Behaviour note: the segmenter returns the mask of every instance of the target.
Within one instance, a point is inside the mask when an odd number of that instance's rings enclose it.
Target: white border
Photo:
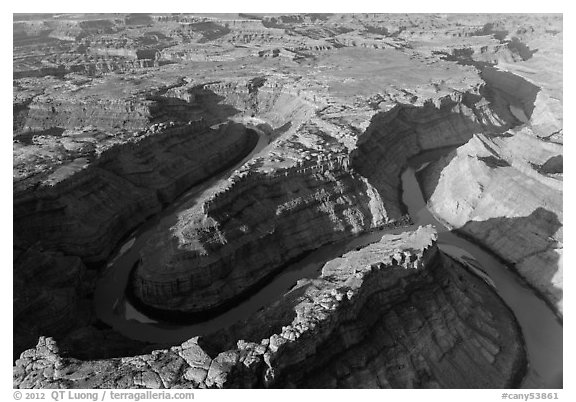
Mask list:
[[[171,12],[262,12],[273,13],[320,12],[363,12],[400,13],[407,12],[432,13],[564,13],[564,31],[565,41],[564,70],[569,74],[564,74],[565,110],[570,112],[564,115],[565,141],[568,151],[565,163],[565,218],[565,249],[564,264],[565,302],[564,331],[570,341],[574,333],[573,316],[574,299],[571,295],[574,281],[570,262],[574,261],[572,249],[574,214],[570,207],[576,202],[574,185],[573,140],[573,101],[569,95],[574,84],[572,76],[573,58],[572,45],[574,20],[566,1],[550,0],[540,2],[489,0],[479,2],[451,1],[413,1],[395,2],[356,0],[344,3],[323,1],[293,0],[282,2],[277,0],[255,1],[221,0],[216,3],[175,0],[165,3],[124,2],[101,0],[95,2],[49,1],[31,0],[33,1],[3,3],[2,8],[3,49],[7,54],[12,54],[12,13],[41,12]],[[295,398],[312,399],[328,398],[331,402],[359,398],[369,400],[460,401],[501,401],[502,390],[385,390],[292,390],[208,391],[196,390],[194,400],[206,400],[227,401],[235,399],[291,401]],[[2,361],[0,375],[1,390],[6,400],[13,400],[11,376],[12,368],[12,320],[8,320],[12,313],[12,271],[8,263],[3,268],[9,273],[2,283],[2,310],[7,321],[2,332]],[[11,188],[12,179],[11,172],[11,108],[11,64],[6,56],[2,69],[5,77],[2,81],[3,123],[6,129],[2,139],[1,178],[6,189]],[[7,191],[2,200],[4,224],[1,234],[2,254],[11,264],[12,248],[12,198]],[[552,390],[560,395],[560,400],[576,400],[575,384],[571,379],[571,366],[574,349],[571,341],[564,344],[564,390]],[[46,399],[51,400],[49,391],[45,389]],[[523,393],[522,389],[510,392]]]

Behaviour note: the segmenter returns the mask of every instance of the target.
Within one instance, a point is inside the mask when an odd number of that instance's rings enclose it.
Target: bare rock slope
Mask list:
[[[135,357],[102,361],[80,361],[60,356],[57,344],[51,339],[42,338],[36,348],[25,352],[16,363],[14,374],[15,385],[22,387],[55,386],[68,388],[133,387],[161,388],[250,387],[257,386],[423,388],[511,387],[517,383],[524,356],[519,333],[510,312],[492,290],[453,261],[437,252],[434,230],[429,227],[398,235],[384,235],[380,242],[326,263],[318,279],[302,281],[276,303],[243,323],[206,338],[195,338],[178,346]]]
[[[425,150],[450,146],[458,149],[417,173],[430,210],[441,220],[503,258],[562,315],[562,16],[553,15],[165,15],[61,15],[14,15],[13,102],[14,273],[15,387],[133,388],[278,387],[517,387],[526,367],[524,344],[513,314],[486,283],[437,250],[431,228],[385,236],[380,241],[327,262],[315,278],[302,280],[273,304],[228,328],[175,345],[150,345],[124,337],[95,317],[92,301],[97,278],[113,265],[123,239],[165,213],[169,217],[151,229],[150,241],[139,250],[127,284],[127,296],[150,318],[203,319],[242,301],[290,264],[317,248],[378,229],[406,226],[411,221],[401,200],[401,175],[410,158]],[[205,184],[193,198],[178,198],[200,181]],[[250,160],[233,170],[235,164],[250,154]]]

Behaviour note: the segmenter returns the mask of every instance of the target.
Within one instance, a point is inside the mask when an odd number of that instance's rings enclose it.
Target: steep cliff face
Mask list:
[[[399,235],[385,235],[380,242],[326,263],[319,278],[301,281],[278,301],[244,322],[204,338],[194,338],[178,346],[134,357],[101,361],[81,361],[62,357],[54,340],[41,338],[36,348],[25,352],[17,362],[14,371],[14,386],[23,388],[53,385],[65,388],[135,387],[162,388],[248,387],[265,386],[398,388],[403,387],[429,388],[434,387],[509,387],[515,385],[524,363],[522,341],[512,315],[495,294],[481,279],[474,277],[453,261],[437,253],[434,231],[430,227]]]
[[[137,187],[108,171],[100,168],[93,167],[85,172],[78,173],[73,183],[65,183],[54,188],[16,198],[14,207],[15,243],[23,247],[35,245],[48,249],[59,250],[71,255],[76,255],[95,260],[103,260],[122,236],[151,214],[160,210],[160,205],[155,193],[148,189]]]
[[[478,134],[464,146],[441,160],[430,165],[420,174],[419,179],[430,208],[435,215],[462,233],[471,237],[514,265],[515,269],[553,305],[558,313],[562,314],[562,294],[563,214],[562,195],[563,187],[561,94],[557,95],[556,83],[550,84],[542,72],[529,75],[520,67],[515,68],[535,82],[529,81],[519,75],[488,67],[482,70],[482,76],[492,87],[497,88],[497,95],[506,101],[517,122],[515,129],[496,135]],[[533,82],[542,83],[542,88]]]
[[[55,185],[45,185],[36,190],[16,193],[14,202],[15,244],[25,248],[34,244],[50,250],[58,250],[70,255],[80,256],[86,261],[101,261],[107,257],[120,238],[161,208],[163,203],[169,202],[187,188],[235,162],[249,152],[255,144],[256,134],[245,130],[243,126],[231,124],[216,130],[179,127],[130,143],[111,148],[87,167],[67,178],[60,178]]]
[[[539,173],[539,168],[555,157],[562,154],[562,146],[552,143],[543,143],[527,130],[521,130],[508,137],[490,137],[479,135],[450,155],[428,167],[418,176],[432,212],[453,227],[483,244],[514,265],[518,272],[544,295],[562,313],[562,247],[563,239],[562,180],[561,173]]]
[[[93,126],[112,129],[140,129],[145,127],[153,117],[151,110],[153,102],[144,100],[106,99],[92,99],[80,100],[72,98],[63,98],[55,99],[49,96],[38,96],[28,106],[27,118],[24,125],[26,130],[35,130],[39,131],[55,127],[67,128]]]
[[[192,99],[201,106],[206,115],[221,118],[222,113],[228,111],[222,107],[221,103],[228,105],[239,115],[236,119],[240,116],[256,118],[254,120],[265,124],[272,129],[278,129],[277,134],[282,134],[290,130],[294,131],[303,123],[307,121],[315,115],[319,105],[314,102],[313,94],[308,95],[296,87],[290,80],[266,76],[257,77],[231,79],[226,77],[217,82],[200,84],[194,82],[171,89],[165,94],[168,99],[179,100],[188,102]]]
[[[170,310],[174,313],[203,314],[228,304],[283,267],[288,261],[320,246],[390,222],[375,190],[365,180],[348,169],[348,156],[342,152],[327,156],[321,155],[315,160],[306,160],[284,168],[278,168],[271,171],[258,170],[261,163],[258,159],[233,175],[228,181],[224,189],[210,191],[192,205],[184,205],[178,213],[177,222],[170,228],[160,227],[146,249],[141,251],[141,261],[133,275],[131,287],[136,300],[166,317]],[[330,137],[316,128],[315,132],[308,130],[292,141],[288,140],[283,146],[303,147],[304,141],[320,141],[319,137]],[[311,150],[300,149],[303,153]]]
[[[424,150],[465,143],[474,133],[487,132],[499,133],[510,127],[515,120],[508,107],[508,102],[493,91],[489,85],[466,93],[455,93],[423,102],[421,106],[400,105],[374,115],[365,131],[358,137],[341,138],[331,132],[339,128],[324,121],[302,125],[293,136],[276,144],[276,149],[247,167],[249,173],[232,176],[226,190],[208,194],[194,206],[184,206],[172,228],[160,228],[150,247],[142,251],[140,263],[132,278],[131,292],[138,304],[149,311],[176,317],[180,314],[206,313],[210,310],[225,306],[278,270],[291,259],[320,246],[394,221],[399,222],[405,213],[400,200],[400,175],[410,157]],[[261,109],[262,116],[270,116],[278,108],[277,97],[267,104],[271,92],[260,98],[261,85],[244,95],[231,95],[228,87],[211,86],[210,91],[222,95],[230,103],[253,100],[254,109],[265,103],[270,109]],[[287,108],[298,118],[301,108]],[[277,161],[273,163],[274,155],[282,155]],[[264,251],[260,244],[268,245]]]
[[[557,75],[546,78],[541,73],[559,48],[548,49],[549,36],[561,36],[561,16],[313,15],[230,17],[134,15],[97,20],[80,16],[14,16],[26,22],[14,23],[14,200],[16,352],[40,342],[22,354],[14,369],[15,387],[205,388],[210,387],[515,387],[524,365],[523,342],[510,312],[486,284],[437,250],[429,229],[395,236],[327,263],[317,279],[301,281],[272,305],[232,327],[167,349],[164,345],[148,354],[140,342],[126,340],[94,318],[91,301],[95,272],[84,267],[103,262],[122,238],[188,188],[243,157],[256,138],[242,128],[180,130],[182,124],[201,119],[203,127],[231,120],[260,127],[272,144],[229,178],[203,189],[193,203],[180,204],[144,249],[130,284],[132,295],[150,313],[207,315],[238,301],[307,251],[376,228],[408,222],[400,196],[400,175],[411,155],[434,148],[465,144],[459,150],[421,173],[420,178],[431,207],[439,216],[514,263],[527,279],[557,302],[561,273],[555,265],[561,252],[562,104],[558,91],[544,91],[542,82],[561,88]],[[498,18],[506,23],[485,24]]]
[[[496,102],[489,102],[478,93],[454,94],[434,102],[427,102],[421,108],[401,104],[388,112],[378,114],[372,118],[370,125],[358,140],[357,147],[351,155],[352,167],[368,180],[378,191],[390,216],[397,217],[402,213],[399,198],[400,176],[409,158],[423,151],[431,149],[463,144],[471,138],[474,133],[486,132],[500,132],[506,129],[513,118],[508,111]],[[490,88],[483,88],[481,93],[490,94]]]
[[[357,304],[363,307],[339,314],[339,326],[315,346],[313,354],[293,358],[298,353],[294,349],[273,386],[280,387],[317,388],[483,388],[514,387],[519,381],[524,360],[520,336],[511,314],[497,297],[488,290],[485,284],[445,256],[438,256],[429,262],[424,271],[413,276],[398,272],[393,267],[389,272],[368,276],[364,280],[377,282],[359,294]]]
[[[93,312],[91,300],[96,279],[96,272],[86,268],[79,257],[66,255],[51,251],[41,251],[35,248],[25,250],[14,249],[13,280],[14,297],[13,310],[14,332],[13,359],[17,359],[21,352],[36,345],[39,337],[48,336],[58,339],[63,355],[71,354],[78,358],[108,358],[112,356],[140,354],[147,346],[150,351],[149,344],[128,339],[99,322]]]
[[[61,63],[46,67],[14,70],[12,78],[17,79],[35,77],[44,77],[49,75],[57,77],[63,77],[67,74],[74,73],[82,74],[88,76],[100,76],[104,74],[115,72],[124,73],[129,73],[148,68],[157,67],[161,64],[153,59],[140,59],[134,60],[117,57],[102,58],[86,55],[77,55],[69,60],[57,60]]]
[[[253,361],[264,360],[265,365],[260,382],[270,387],[327,388],[366,387],[370,388],[491,387],[507,387],[520,379],[516,376],[524,363],[522,341],[511,314],[496,295],[482,282],[436,251],[434,230],[428,227],[397,235],[384,235],[379,242],[326,263],[319,278],[301,281],[277,303],[245,322],[198,340],[198,344],[213,355],[219,350],[236,345],[240,351],[240,362],[244,354],[244,366],[252,370],[257,366]],[[242,375],[232,371],[227,380],[232,386],[252,386]],[[205,385],[219,384],[208,374]]]
[[[15,297],[14,305],[15,337],[18,341],[14,346],[15,355],[35,344],[39,335],[55,336],[66,350],[73,350],[76,356],[108,356],[116,350],[120,353],[131,353],[142,348],[144,344],[129,341],[109,330],[92,327],[94,319],[90,300],[96,275],[93,271],[86,275],[84,263],[104,262],[120,239],[192,185],[209,177],[245,156],[254,146],[259,136],[238,124],[229,124],[213,130],[197,124],[176,127],[142,137],[108,149],[89,165],[76,172],[58,168],[36,187],[15,191],[14,206],[14,245],[18,255],[13,264]]]
[[[71,257],[56,253],[44,253],[34,249],[24,251],[15,249],[13,266],[14,290],[13,310],[14,332],[14,353],[16,359],[20,352],[35,345],[39,336],[47,334],[56,337],[61,338],[73,328],[86,323],[89,318],[86,314],[85,306],[80,302],[89,292],[86,268],[78,257]]]

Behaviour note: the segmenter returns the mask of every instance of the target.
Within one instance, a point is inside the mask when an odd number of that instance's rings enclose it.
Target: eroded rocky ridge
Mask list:
[[[35,188],[16,193],[14,207],[15,245],[24,248],[33,245],[81,257],[88,261],[100,261],[107,257],[120,238],[152,214],[159,211],[162,205],[171,201],[186,189],[237,161],[249,152],[256,143],[257,135],[238,124],[229,124],[213,130],[197,122],[162,131],[109,149],[87,166],[72,175],[63,168],[57,169]]]
[[[427,168],[420,176],[432,210],[436,215],[461,232],[479,241],[511,263],[526,280],[540,291],[550,303],[562,313],[562,245],[563,241],[562,220],[562,181],[558,173],[540,173],[541,166],[561,153],[561,146],[552,143],[542,144],[532,135],[519,131],[512,137],[489,138],[479,135],[449,156]],[[475,178],[469,181],[461,178]]]
[[[288,348],[276,367],[267,365],[265,354],[271,335],[237,336],[239,328],[215,336],[212,344],[197,338],[173,348],[146,345],[126,339],[95,320],[90,300],[95,277],[95,261],[104,261],[124,235],[193,182],[205,165],[213,167],[223,160],[193,161],[179,153],[197,152],[193,145],[168,135],[174,128],[202,118],[206,127],[229,120],[257,126],[273,141],[264,152],[188,208],[173,228],[158,228],[158,237],[167,247],[158,264],[151,252],[143,252],[143,262],[153,275],[137,286],[166,297],[172,307],[189,296],[191,274],[202,283],[226,275],[236,280],[203,287],[203,302],[212,307],[254,287],[263,275],[276,273],[286,261],[270,254],[255,262],[250,251],[263,249],[260,239],[274,238],[276,249],[299,255],[319,245],[390,223],[404,222],[398,178],[409,156],[437,146],[466,144],[452,161],[477,159],[477,181],[486,188],[486,176],[507,184],[523,179],[515,198],[534,197],[533,210],[519,212],[513,204],[499,198],[508,214],[527,214],[529,225],[504,225],[519,234],[508,241],[487,241],[497,224],[486,225],[470,234],[511,262],[525,263],[533,284],[550,274],[561,282],[552,265],[561,243],[561,204],[558,227],[546,203],[557,209],[562,167],[562,115],[561,74],[548,74],[551,60],[562,54],[562,18],[556,15],[510,16],[340,15],[267,17],[257,16],[226,17],[154,15],[76,22],[83,17],[61,15],[57,23],[45,23],[34,16],[15,23],[14,88],[14,187],[23,233],[15,220],[15,293],[24,295],[15,305],[16,355],[42,335],[54,336],[58,345],[42,337],[37,348],[26,351],[14,370],[16,386],[116,386],[120,387],[289,386],[489,386],[485,382],[454,385],[441,374],[454,366],[434,364],[441,350],[453,350],[459,373],[469,369],[458,335],[472,339],[462,347],[477,357],[494,386],[514,386],[520,339],[508,344],[494,333],[479,335],[469,318],[474,316],[512,339],[509,314],[495,314],[503,306],[489,302],[489,312],[465,302],[474,278],[461,283],[437,268],[396,281],[397,269],[377,286],[393,283],[437,302],[418,304],[416,317],[440,317],[421,326],[424,335],[418,338],[385,323],[401,316],[411,321],[411,304],[379,291],[351,309],[359,320],[341,326],[358,342],[335,347],[326,377],[309,370],[309,382],[292,374],[290,367],[317,367],[316,358]],[[384,326],[389,333],[415,345],[427,344],[434,353],[402,358],[403,350],[365,335],[367,325]],[[427,196],[458,183],[446,177],[462,168],[444,169],[445,160],[429,167],[433,180],[420,177]],[[263,217],[278,217],[288,236],[278,235]],[[289,309],[268,313],[284,326],[292,321]],[[198,153],[205,158],[228,140],[214,136],[215,142]],[[530,180],[506,170],[506,162],[537,184],[538,193],[527,190]],[[310,285],[304,289],[313,305],[325,296]],[[175,285],[161,269],[180,271],[183,285]],[[380,305],[387,318],[381,319],[366,307],[366,300]],[[428,334],[445,333],[440,321],[450,328],[446,343]],[[326,335],[325,350],[340,343],[338,336]],[[99,155],[126,148],[101,165]],[[525,249],[526,239],[538,246],[534,258]],[[259,330],[261,317],[246,326],[247,332]],[[375,365],[383,367],[376,378],[365,370]],[[125,192],[130,200],[106,204]],[[543,184],[554,190],[542,201]],[[397,367],[380,362],[383,353],[388,361],[399,361]],[[244,260],[251,264],[232,267],[227,263]],[[352,361],[353,371],[343,373],[341,367]],[[210,270],[194,271],[199,260]],[[533,85],[518,84],[520,74]],[[440,265],[459,270],[447,259]],[[90,218],[94,204],[100,220]],[[504,194],[493,190],[484,200]],[[210,260],[225,256],[226,265]],[[82,67],[94,61],[103,68]],[[72,320],[53,320],[57,313]],[[93,348],[81,353],[89,339]],[[458,319],[444,305],[454,306]],[[31,208],[20,205],[21,194]],[[248,347],[234,344],[244,338]]]
[[[547,75],[531,67],[544,65],[543,57],[559,62],[557,53],[549,51],[541,57],[536,51],[525,69],[504,64],[503,69],[509,69],[517,74],[488,67],[483,69],[481,76],[498,88],[503,97],[510,100],[510,109],[521,124],[499,136],[475,135],[473,139],[446,157],[430,165],[420,174],[420,181],[429,206],[435,215],[460,232],[476,240],[510,263],[529,284],[537,289],[559,314],[563,314],[562,294],[563,216],[562,190],[563,184],[562,93],[557,81],[563,82],[561,72],[549,67]]]
[[[135,357],[91,362],[62,357],[54,339],[41,338],[36,348],[25,352],[16,363],[14,381],[16,387],[98,388],[103,387],[128,388],[283,387],[287,386],[312,387],[428,388],[445,387],[511,387],[519,380],[518,373],[525,361],[520,335],[510,311],[486,284],[453,261],[439,253],[435,243],[436,234],[430,226],[398,235],[384,235],[379,242],[326,263],[317,279],[301,281],[277,302],[245,322],[205,338],[194,338],[178,346]]]
[[[328,129],[337,130],[342,126],[319,119],[303,125],[292,135],[276,141],[268,154],[258,158],[230,177],[225,188],[206,193],[201,201],[181,207],[178,222],[171,227],[159,227],[153,241],[141,254],[141,262],[133,274],[131,292],[139,306],[157,314],[177,316],[181,313],[191,316],[229,304],[253,288],[292,259],[309,250],[372,229],[400,222],[406,212],[400,200],[400,175],[410,157],[429,149],[463,144],[475,133],[500,133],[514,125],[515,119],[507,107],[508,101],[496,95],[489,85],[485,84],[464,93],[454,93],[420,101],[414,105],[401,105],[373,114],[370,124],[359,137],[344,132],[340,138],[334,137]],[[259,249],[261,244],[267,244],[266,250]],[[482,94],[493,98],[491,103]],[[325,102],[329,104],[335,102],[329,98]]]
[[[13,270],[16,299],[14,308],[15,334],[21,343],[15,347],[16,353],[24,347],[31,347],[40,334],[49,334],[63,340],[72,330],[84,327],[95,320],[90,301],[96,276],[93,271],[86,277],[84,264],[94,264],[105,260],[123,237],[189,187],[207,178],[241,159],[255,146],[258,136],[239,124],[228,124],[212,130],[202,122],[194,122],[138,137],[131,141],[109,148],[90,163],[86,160],[79,167],[61,167],[40,177],[34,175],[37,185],[19,191],[16,186],[14,202],[14,243],[15,257]],[[96,342],[102,339],[101,332],[88,328],[89,336]],[[119,346],[122,351],[135,349],[122,339]],[[83,335],[77,333],[68,339],[76,346]],[[45,274],[33,275],[39,270],[47,270]],[[47,281],[53,274],[57,279]],[[137,341],[137,349],[143,346]]]

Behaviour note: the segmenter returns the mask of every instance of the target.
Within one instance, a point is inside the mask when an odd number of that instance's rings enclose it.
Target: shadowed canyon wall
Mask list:
[[[419,107],[401,105],[375,116],[351,153],[340,143],[341,154],[323,151],[312,161],[275,175],[248,168],[248,174],[239,174],[229,179],[228,187],[194,206],[183,208],[178,221],[173,226],[176,230],[160,228],[151,246],[142,252],[142,259],[131,280],[131,291],[137,303],[151,313],[166,315],[173,311],[173,315],[198,313],[228,304],[258,284],[293,258],[329,242],[400,220],[405,212],[401,203],[399,177],[409,158],[424,150],[464,143],[475,133],[485,132],[502,133],[516,121],[507,107],[509,102],[491,93],[489,87],[481,87],[479,91],[462,94],[455,93]],[[319,128],[309,125],[294,134],[299,138],[328,137]],[[489,93],[494,101],[488,102],[480,93]],[[259,248],[264,241],[267,245],[266,251]],[[291,146],[289,138],[284,147]]]
[[[511,264],[528,283],[537,289],[561,316],[562,312],[562,256],[563,244],[562,165],[562,144],[549,137],[561,128],[561,122],[554,117],[544,100],[546,94],[541,95],[537,86],[516,75],[491,69],[484,70],[484,76],[512,106],[520,107],[528,121],[510,132],[499,135],[478,134],[464,146],[429,166],[419,174],[419,180],[431,211],[439,218],[463,234],[482,244]]]
[[[320,278],[303,280],[281,299],[246,321],[206,338],[194,338],[178,346],[135,357],[97,361],[80,361],[60,356],[57,344],[51,339],[41,338],[36,348],[25,352],[16,363],[14,375],[16,385],[22,388],[51,385],[66,388],[134,387],[165,388],[284,386],[315,387],[457,387],[510,387],[516,384],[524,359],[519,332],[509,311],[487,285],[438,252],[435,243],[435,232],[429,227],[397,235],[385,235],[381,241],[324,264]],[[358,351],[354,350],[359,342],[364,346]],[[394,352],[390,361],[385,357]]]
[[[455,151],[416,173],[428,206],[437,218],[514,265],[522,277],[562,312],[562,97],[544,88],[539,59],[548,58],[547,47],[534,45],[552,23],[548,17],[531,20],[533,31],[513,31],[518,15],[499,26],[449,16],[323,15],[272,17],[242,15],[224,20],[203,16],[133,15],[109,20],[74,21],[78,16],[57,16],[52,24],[38,21],[15,22],[14,97],[14,386],[78,388],[233,388],[237,387],[362,388],[490,388],[519,386],[527,365],[523,339],[513,314],[491,287],[459,263],[438,251],[431,227],[410,231],[400,178],[409,158],[429,149],[459,146]],[[146,319],[139,328],[158,318],[158,328],[208,318],[244,301],[285,269],[322,246],[341,244],[371,230],[403,226],[407,230],[324,263],[313,279],[303,279],[269,305],[236,324],[178,345],[146,343],[126,338],[96,317],[92,303],[97,276],[114,271],[120,254],[133,263],[126,296]],[[253,151],[251,159],[228,175],[218,176]],[[118,318],[125,300],[117,298],[111,308]]]
[[[15,253],[14,268],[15,292],[23,294],[15,302],[14,319],[18,324],[15,328],[15,335],[23,344],[15,347],[15,353],[33,345],[40,334],[63,337],[72,329],[89,324],[93,318],[90,301],[95,279],[95,272],[85,276],[84,264],[96,264],[105,260],[123,237],[192,185],[209,177],[242,158],[255,146],[258,135],[241,125],[232,123],[213,130],[198,124],[185,125],[109,149],[86,168],[54,184],[16,192],[14,200],[14,245]],[[45,266],[49,272],[64,272],[67,280],[46,280],[41,276],[30,274]],[[124,350],[131,350],[127,344]]]

